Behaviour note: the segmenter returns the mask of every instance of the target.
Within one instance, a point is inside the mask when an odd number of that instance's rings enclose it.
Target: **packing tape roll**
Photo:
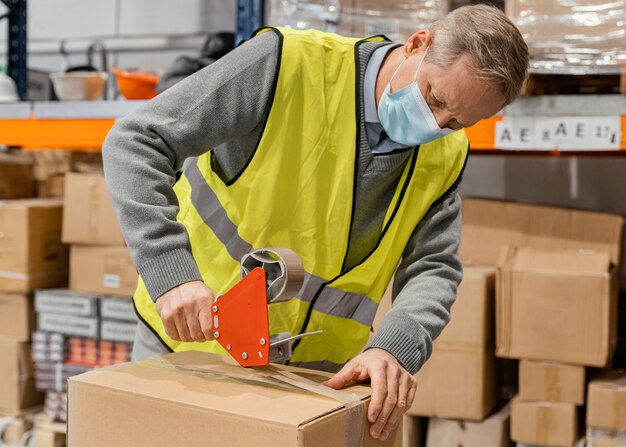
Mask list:
[[[295,297],[302,287],[304,280],[304,269],[301,260],[297,254],[290,249],[280,248],[263,248],[252,251],[243,256],[241,262],[241,276],[242,278],[255,268],[260,267],[266,271],[267,279],[267,303],[285,302]]]

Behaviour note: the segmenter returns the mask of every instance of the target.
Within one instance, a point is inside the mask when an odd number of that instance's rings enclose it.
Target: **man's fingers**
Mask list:
[[[382,409],[385,400],[387,396],[388,387],[386,370],[383,363],[375,363],[369,371],[369,373],[371,380],[372,395],[368,411],[368,421],[373,424],[377,419]]]
[[[174,321],[179,335],[181,340],[185,342],[189,342],[193,341],[190,335],[189,329],[187,325],[186,319],[182,312],[177,312],[174,316]]]
[[[397,365],[387,364],[386,372],[387,380],[387,394],[380,413],[378,417],[371,428],[372,434],[375,438],[380,438],[383,430],[388,423],[391,415],[395,408],[398,401],[399,382],[401,373]]]
[[[386,424],[383,428],[381,434],[381,439],[386,440],[392,430],[396,429],[400,420],[407,409],[408,408],[407,403],[413,379],[410,375],[401,372],[401,375],[399,380],[398,397],[396,405],[392,411]]]
[[[204,336],[205,340],[213,340],[214,338],[212,324],[211,313],[207,310],[201,308],[199,315],[199,320],[201,331]]]
[[[165,330],[168,336],[174,340],[181,340],[180,336],[177,329],[173,319],[169,318],[164,318],[163,321]]]
[[[349,362],[334,376],[325,383],[328,387],[336,389],[343,388],[347,384],[354,379],[358,373],[355,363]]]
[[[191,340],[198,342],[202,342],[206,341],[205,337],[202,331],[200,321],[200,310],[196,311],[191,311],[191,313],[187,314],[185,320],[186,318],[187,325],[189,329]]]

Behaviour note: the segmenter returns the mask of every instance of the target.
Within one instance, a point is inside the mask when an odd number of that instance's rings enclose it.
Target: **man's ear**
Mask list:
[[[431,43],[433,35],[431,31],[426,29],[424,29],[416,32],[406,40],[403,49],[403,53],[406,58],[417,53],[425,51]]]

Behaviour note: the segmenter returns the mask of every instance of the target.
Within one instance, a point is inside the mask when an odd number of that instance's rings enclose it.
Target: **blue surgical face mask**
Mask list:
[[[435,117],[430,109],[421,92],[416,77],[428,51],[428,47],[418,66],[411,84],[395,92],[391,93],[391,83],[395,77],[406,58],[402,61],[393,74],[380,99],[378,109],[379,119],[388,136],[394,141],[406,146],[414,146],[427,143],[443,136],[450,134],[453,130],[439,127]]]

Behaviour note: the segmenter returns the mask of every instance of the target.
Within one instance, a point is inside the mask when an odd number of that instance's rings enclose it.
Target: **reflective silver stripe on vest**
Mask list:
[[[191,186],[191,201],[205,223],[225,246],[231,257],[239,262],[246,253],[252,251],[253,247],[239,236],[236,225],[229,218],[216,195],[207,183],[197,165],[197,159],[188,159],[184,172]],[[378,304],[366,295],[347,292],[331,287],[325,287],[315,304],[315,310],[325,314],[341,318],[351,319],[367,326],[371,326],[375,316]],[[321,277],[305,273],[304,284],[298,295],[301,300],[310,302],[323,284],[327,281]]]
[[[239,235],[236,227],[228,217],[218,198],[206,182],[197,165],[197,158],[189,160],[184,172],[192,188],[191,195],[191,199],[194,206],[203,220],[213,231],[216,236],[225,246],[231,257],[239,262],[244,255],[252,251],[252,246],[243,240]]]
[[[328,361],[322,361],[300,362],[290,362],[288,366],[293,366],[310,369],[330,372],[333,373],[337,372],[346,364],[338,364]]]

